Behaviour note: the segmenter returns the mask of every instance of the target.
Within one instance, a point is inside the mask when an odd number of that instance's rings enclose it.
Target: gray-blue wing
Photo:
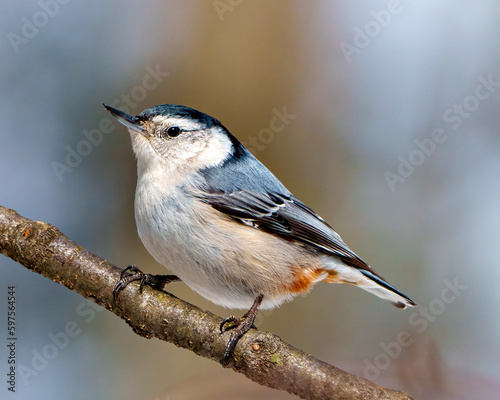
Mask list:
[[[202,201],[239,222],[261,230],[281,237],[287,240],[293,240],[310,245],[320,251],[329,254],[337,256],[347,264],[369,272],[378,276],[366,263],[350,250],[335,231],[316,213],[292,195],[280,181],[242,145],[235,141],[235,151],[232,157],[228,158],[222,167],[210,168],[200,172],[206,183],[201,193],[196,194]]]
[[[348,265],[374,273],[370,267],[347,247],[340,237],[323,219],[307,206],[290,194],[286,195],[274,192],[267,192],[258,194],[243,190],[239,190],[231,193],[220,192],[197,195],[202,201],[239,222],[286,239],[296,241],[310,245],[321,252],[337,256]]]

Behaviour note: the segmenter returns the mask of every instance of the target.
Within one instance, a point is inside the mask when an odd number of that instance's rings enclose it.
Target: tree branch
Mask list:
[[[148,338],[156,337],[220,363],[230,334],[220,334],[218,328],[222,318],[183,301],[170,294],[147,287],[140,295],[137,285],[131,285],[121,293],[117,303],[113,304],[112,289],[119,279],[121,270],[79,246],[64,235],[55,227],[46,223],[29,220],[10,209],[0,206],[0,252],[31,270],[59,283],[104,307],[125,320],[138,335]],[[407,394],[384,388],[362,378],[350,374],[317,359],[285,343],[277,335],[252,329],[239,341],[231,367],[259,384],[289,392],[306,399],[385,399],[396,400],[411,399]]]

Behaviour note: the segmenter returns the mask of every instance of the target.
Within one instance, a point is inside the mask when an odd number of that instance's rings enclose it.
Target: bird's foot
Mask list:
[[[181,279],[174,275],[160,275],[144,274],[136,265],[130,265],[123,269],[120,275],[120,279],[113,290],[113,300],[115,301],[121,291],[125,289],[131,282],[140,281],[140,291],[142,294],[142,290],[145,285],[150,286],[157,289],[162,290],[166,284],[180,280]]]
[[[258,310],[263,298],[263,295],[259,295],[254,302],[250,309],[241,319],[234,316],[230,316],[223,321],[220,326],[220,332],[223,333],[229,330],[232,330],[230,338],[225,350],[222,361],[222,366],[226,368],[230,359],[233,355],[236,345],[243,335],[251,329],[255,328],[254,323]]]

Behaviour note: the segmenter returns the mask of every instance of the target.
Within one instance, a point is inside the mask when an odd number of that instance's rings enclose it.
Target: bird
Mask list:
[[[307,293],[317,282],[345,283],[359,287],[401,308],[417,306],[415,302],[393,286],[350,249],[335,230],[320,216],[297,198],[218,120],[193,108],[172,104],[155,105],[134,116],[103,103],[106,109],[129,130],[133,150],[137,160],[137,183],[135,195],[135,217],[139,236],[149,253],[174,275],[147,275],[134,265],[124,268],[113,292],[114,298],[132,282],[140,280],[140,288],[147,284],[162,290],[167,283],[181,281],[211,302],[227,308],[249,310],[240,318],[231,315],[220,324],[220,332],[232,331],[221,362],[227,368],[240,338],[253,327],[259,309],[271,309],[291,300],[298,295]]]

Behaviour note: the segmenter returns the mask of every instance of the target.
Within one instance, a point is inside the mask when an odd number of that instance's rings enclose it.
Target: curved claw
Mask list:
[[[240,323],[241,322],[239,318],[236,317],[231,315],[223,320],[219,327],[220,331],[221,334],[229,330],[236,328]],[[230,322],[234,324],[226,328],[223,326]]]
[[[234,352],[237,343],[241,336],[237,335],[232,335],[228,343],[223,356],[222,363],[222,367],[226,368],[228,363],[230,360]]]
[[[120,274],[120,279],[113,289],[113,301],[117,301],[116,300],[120,292],[126,288],[133,280],[134,279],[125,279],[129,276],[131,277],[138,274],[142,274],[142,273],[137,266],[133,265],[129,265],[122,270]],[[125,275],[128,271],[132,271],[133,273],[132,275]]]
[[[115,301],[120,291],[124,289],[124,287],[122,281],[120,280],[115,286],[113,290],[113,301]]]
[[[133,265],[130,265],[126,267],[121,271],[120,278],[120,280],[122,280],[124,276],[124,275],[127,271],[131,271],[136,273],[140,271],[137,266]]]

